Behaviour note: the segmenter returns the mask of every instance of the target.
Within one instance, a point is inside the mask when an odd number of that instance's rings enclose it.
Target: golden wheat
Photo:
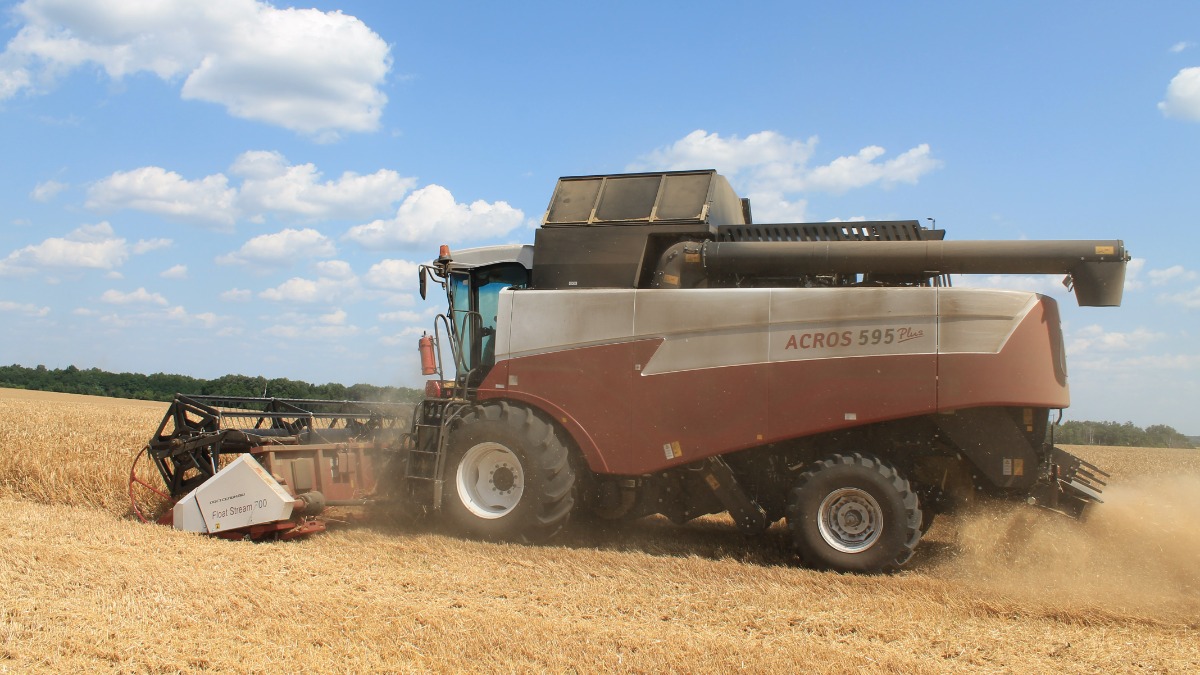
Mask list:
[[[258,544],[222,541],[137,523],[123,514],[128,464],[160,419],[165,406],[48,396],[33,400],[0,390],[0,671],[230,672],[612,671],[631,672],[1106,672],[1111,671],[1196,672],[1200,667],[1200,539],[1193,526],[1200,514],[1200,453],[1076,447],[1088,459],[1116,469],[1109,500],[1084,524],[1018,506],[986,506],[966,515],[938,520],[905,573],[870,578],[817,572],[793,566],[782,527],[748,540],[724,517],[703,518],[683,528],[652,518],[613,532],[572,532],[552,546],[532,547],[466,541],[442,535],[429,525],[374,524],[342,527],[304,541]]]

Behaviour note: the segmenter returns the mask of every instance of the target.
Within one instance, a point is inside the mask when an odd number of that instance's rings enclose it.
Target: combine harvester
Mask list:
[[[382,404],[179,397],[146,450],[167,485],[160,495],[178,504],[164,519],[183,529],[237,536],[288,536],[320,529],[320,505],[383,502],[441,517],[469,536],[518,541],[545,541],[574,518],[615,521],[660,514],[681,523],[705,514],[727,512],[745,533],[757,533],[784,518],[798,555],[807,565],[845,571],[889,571],[903,566],[936,514],[961,506],[979,493],[1029,502],[1080,518],[1099,499],[1106,473],[1047,442],[1050,412],[1069,406],[1064,346],[1056,301],[1031,292],[950,288],[950,274],[1063,274],[1081,306],[1119,306],[1128,256],[1121,241],[943,241],[945,231],[922,228],[917,221],[754,224],[749,205],[714,170],[561,178],[533,244],[448,251],[419,269],[422,298],[432,281],[446,293],[447,309],[419,344],[427,390],[407,423],[408,410]]]

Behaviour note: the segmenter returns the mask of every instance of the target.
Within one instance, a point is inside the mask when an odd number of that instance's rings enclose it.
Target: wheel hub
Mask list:
[[[830,493],[821,503],[818,510],[818,525],[820,533],[825,542],[835,549],[845,553],[858,553],[870,548],[878,539],[882,531],[883,514],[878,502],[866,491],[856,488],[841,488]]]
[[[507,492],[512,490],[515,485],[515,474],[513,470],[505,464],[500,464],[493,472],[491,476],[491,484],[498,492]]]
[[[484,442],[474,446],[465,453],[458,465],[455,476],[456,492],[463,505],[473,514],[483,519],[496,519],[506,515],[516,508],[522,497],[524,489],[524,474],[519,458],[506,446],[493,442]]]

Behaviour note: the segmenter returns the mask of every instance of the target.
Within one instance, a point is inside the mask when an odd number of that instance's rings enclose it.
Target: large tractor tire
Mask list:
[[[566,445],[554,425],[528,408],[503,402],[480,404],[464,415],[450,435],[443,489],[443,509],[455,526],[469,536],[494,540],[537,542],[553,536],[565,525],[574,504],[575,475]]]
[[[892,466],[874,457],[855,453],[850,455],[833,455],[817,463],[800,475],[790,495],[787,520],[794,546],[805,564],[818,568],[847,572],[872,573],[895,571],[908,561],[921,537],[922,512],[915,492],[908,481]]]

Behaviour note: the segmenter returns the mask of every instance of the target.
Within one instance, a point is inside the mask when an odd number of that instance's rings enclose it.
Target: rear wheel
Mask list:
[[[908,561],[921,536],[922,513],[917,498],[908,481],[893,466],[876,458],[855,453],[851,455],[834,455],[817,463],[799,477],[790,495],[787,518],[794,546],[805,563],[819,568],[868,573],[893,571]]]
[[[451,432],[445,474],[443,508],[454,524],[467,535],[490,539],[525,541],[541,541],[557,533],[566,523],[574,502],[575,476],[566,446],[553,424],[526,407],[500,402],[480,405],[468,412]]]

